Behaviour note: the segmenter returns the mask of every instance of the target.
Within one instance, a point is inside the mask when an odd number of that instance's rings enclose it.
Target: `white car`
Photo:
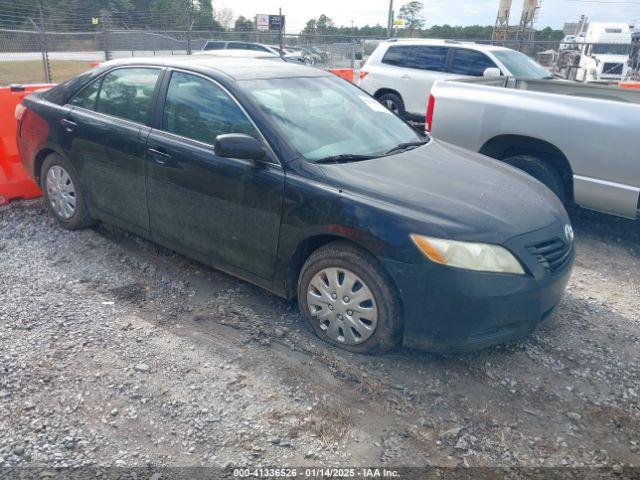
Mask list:
[[[436,81],[449,78],[513,76],[518,78],[535,79],[550,78],[550,73],[530,58],[519,52],[502,47],[446,40],[416,39],[403,40],[393,39],[381,43],[362,68],[359,75],[359,87],[375,97],[388,108],[400,116],[410,120],[423,120],[431,88]]]

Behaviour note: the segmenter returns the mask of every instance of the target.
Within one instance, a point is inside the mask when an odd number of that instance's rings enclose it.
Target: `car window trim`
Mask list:
[[[409,49],[409,55],[405,61],[409,61],[413,59],[415,50],[415,46],[411,45],[390,45],[385,52],[380,61],[383,64],[391,67],[400,68],[414,68],[408,65],[397,65],[390,63],[384,61],[385,57],[388,55],[390,50],[394,48],[400,48],[405,47]]]
[[[210,82],[227,94],[251,123],[253,127],[260,137],[260,142],[268,149],[268,161],[262,162],[282,168],[282,162],[273,149],[262,132],[243,106],[229,90],[219,82],[209,76],[193,71],[181,68],[168,67],[164,75],[162,83],[155,106],[151,127],[155,131],[180,139],[186,140],[209,148],[213,151],[214,145],[168,131],[162,128],[162,122],[168,89],[173,72],[179,72],[200,77]]]
[[[101,75],[95,78],[90,82],[83,86],[75,93],[70,97],[66,103],[69,106],[75,108],[80,108],[84,110],[95,111],[99,95],[102,85],[101,85],[104,75]],[[95,109],[91,110],[75,105],[70,104],[75,98],[81,94],[87,89],[96,83],[100,83],[96,96],[93,107]]]
[[[424,45],[412,45],[412,51],[411,58],[412,60],[416,58],[416,55],[419,48],[442,48],[446,49],[445,59],[443,68],[440,70],[429,69],[416,66],[411,66],[405,67],[416,70],[428,72],[441,73],[448,73],[448,70],[451,64],[452,54],[452,48],[447,45],[434,45],[426,44]]]
[[[458,47],[450,49],[452,52],[461,51],[467,51],[474,52],[478,53],[482,55],[494,65],[494,67],[486,67],[489,68],[500,68],[496,63],[494,59],[492,58],[486,53],[481,50],[464,47]],[[450,59],[450,63],[448,73],[453,73],[453,67],[455,59],[455,53],[453,53]],[[454,73],[457,75],[461,75],[474,76],[468,74]],[[481,76],[483,75],[478,75]]]
[[[125,66],[118,66],[106,72],[102,75],[103,81],[100,87],[96,101],[95,110],[96,113],[101,113],[107,116],[131,122],[132,123],[149,127],[153,117],[152,117],[154,110],[154,101],[156,97],[159,85],[162,83],[163,75],[163,67],[157,66],[147,66],[127,65]],[[147,122],[145,123],[138,122],[128,119],[126,119],[108,114],[104,114],[104,112],[98,112],[97,108],[99,104],[100,96],[105,77],[111,73],[118,70],[123,70],[126,69],[137,69],[160,70],[154,86],[154,90],[150,98],[150,104],[147,113]]]
[[[165,67],[144,65],[128,65],[126,66],[117,66],[102,73],[100,76],[84,86],[69,99],[65,106],[69,106],[73,109],[77,109],[107,118],[124,122],[129,124],[151,128],[155,107],[155,105],[166,69]],[[144,68],[158,70],[160,71],[151,99],[151,105],[149,111],[149,115],[146,123],[142,123],[108,114],[103,112],[99,112],[96,110],[100,93],[102,88],[102,82],[106,75],[114,71],[128,68]],[[91,85],[98,81],[101,82],[96,99],[93,111],[80,106],[72,105],[70,101]]]

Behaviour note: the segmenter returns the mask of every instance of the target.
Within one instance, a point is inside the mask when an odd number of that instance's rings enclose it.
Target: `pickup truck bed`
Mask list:
[[[503,77],[440,81],[431,89],[433,110],[427,113],[431,134],[437,138],[512,164],[530,173],[555,191],[554,182],[559,183],[565,200],[584,207],[628,218],[638,219],[640,192],[640,91],[554,80],[527,80]]]

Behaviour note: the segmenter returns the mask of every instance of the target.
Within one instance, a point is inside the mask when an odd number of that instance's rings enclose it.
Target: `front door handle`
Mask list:
[[[152,148],[148,148],[148,153],[152,156],[153,156],[155,162],[159,164],[163,165],[167,162],[165,161],[172,158],[170,154],[169,154],[161,148],[156,149]]]
[[[409,79],[411,78],[408,74],[404,74],[399,77],[402,79]]]
[[[69,119],[65,118],[64,118],[60,120],[60,124],[64,127],[65,131],[70,132],[71,132],[77,127],[77,123]]]

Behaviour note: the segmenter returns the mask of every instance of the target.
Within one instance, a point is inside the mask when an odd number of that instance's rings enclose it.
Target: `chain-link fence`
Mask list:
[[[92,64],[115,58],[143,56],[180,55],[190,54],[201,50],[207,41],[250,42],[279,47],[280,39],[278,33],[260,32],[221,32],[188,30],[176,31],[131,30],[99,28],[91,32],[46,32],[33,23],[33,30],[20,30],[0,29],[0,85],[15,83],[59,82],[90,68]],[[548,69],[550,74],[572,79],[591,81],[598,76],[603,81],[617,81],[622,76],[631,77],[634,63],[628,59],[639,55],[632,45],[596,45],[580,44],[566,45],[559,41],[531,41],[509,40],[500,44],[526,53]],[[353,68],[357,70],[384,38],[310,35],[283,35],[283,44],[294,51],[303,51],[306,58],[319,68]],[[479,39],[476,43],[490,44],[491,40]],[[607,70],[616,74],[607,76]],[[640,63],[636,57],[635,66]]]

